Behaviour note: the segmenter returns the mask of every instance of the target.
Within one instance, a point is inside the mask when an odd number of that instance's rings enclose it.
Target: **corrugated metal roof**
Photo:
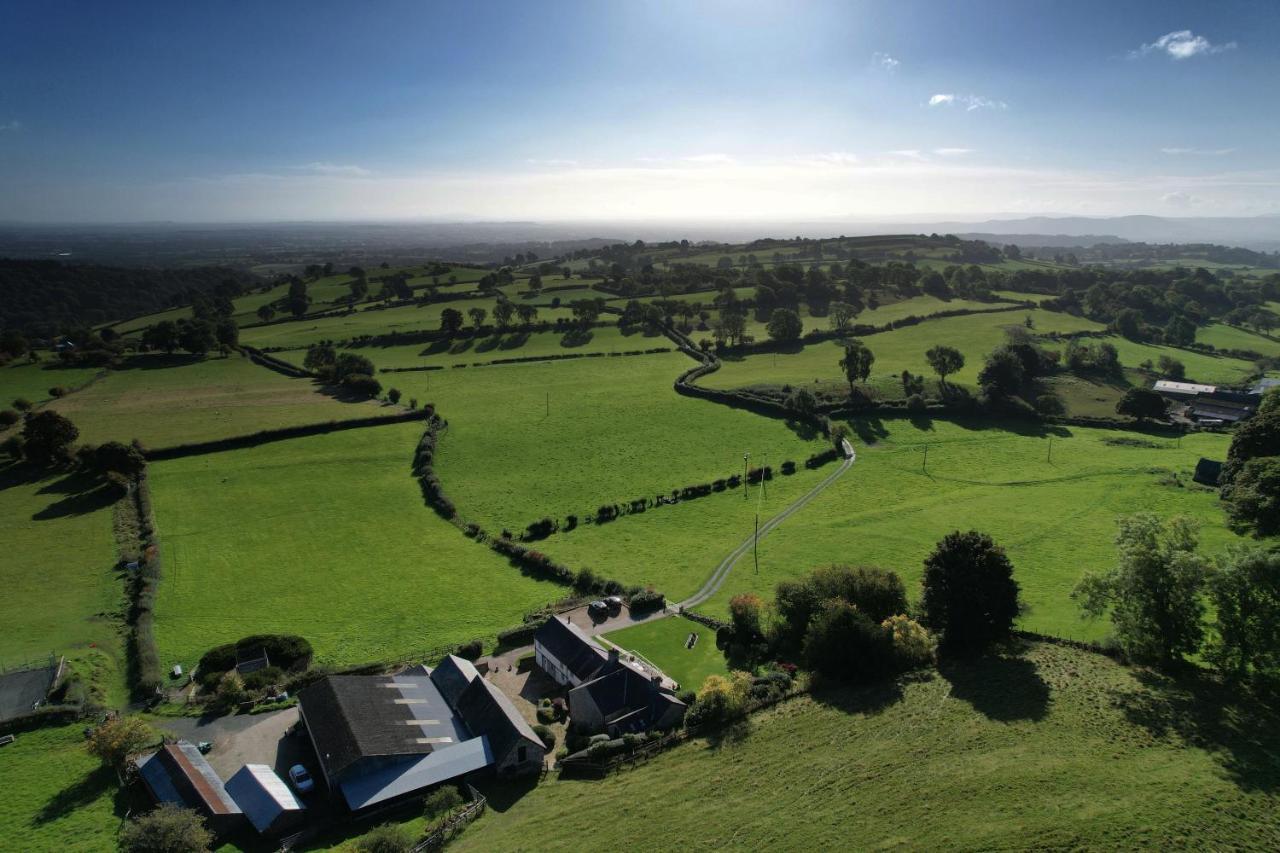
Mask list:
[[[138,761],[139,771],[159,801],[178,803],[201,810],[212,815],[240,814],[240,808],[227,792],[221,779],[195,745],[183,740],[173,744],[166,744],[158,751]]]
[[[285,782],[269,766],[261,764],[246,764],[226,782],[226,789],[259,833],[267,832],[283,813],[301,811],[305,808]]]
[[[487,738],[479,737],[433,751],[430,755],[405,757],[395,760],[385,760],[366,772],[353,774],[340,784],[340,788],[348,805],[353,811],[373,806],[399,796],[412,793],[486,767],[494,761]]]
[[[1154,383],[1154,389],[1158,392],[1164,391],[1169,393],[1190,394],[1212,393],[1217,390],[1217,386],[1203,384],[1179,382],[1164,380],[1159,380]]]

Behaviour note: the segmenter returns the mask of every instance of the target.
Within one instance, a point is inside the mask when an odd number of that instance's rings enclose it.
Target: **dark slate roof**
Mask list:
[[[431,753],[436,746],[457,743],[470,737],[467,728],[455,714],[430,678],[407,676],[330,676],[304,689],[299,695],[303,715],[329,777],[338,776],[362,758],[370,756],[423,755]]]
[[[535,644],[540,645],[579,679],[585,681],[601,670],[608,660],[608,653],[575,625],[565,622],[560,616],[553,616],[544,623],[534,635]]]
[[[1192,414],[1229,420],[1238,420],[1246,418],[1254,411],[1252,407],[1246,404],[1214,399],[1197,398],[1191,405]]]
[[[478,672],[471,662],[454,655],[448,655],[430,674],[431,679],[445,699],[450,705],[456,707],[458,699],[472,681],[480,677]]]
[[[460,696],[457,703],[457,710],[475,735],[487,737],[494,759],[501,761],[522,739],[541,749],[543,744],[529,724],[505,695],[482,678],[475,678]]]
[[[301,811],[305,808],[285,782],[266,764],[245,764],[227,781],[225,787],[258,832],[264,833],[270,830],[280,816],[286,813]]]
[[[1201,458],[1198,462],[1194,472],[1193,479],[1198,482],[1208,485],[1214,486],[1218,485],[1221,473],[1222,463],[1217,461],[1205,458]]]
[[[649,676],[620,661],[610,662],[602,674],[576,689],[587,691],[608,724],[639,731],[648,728],[652,722],[660,717],[668,705],[684,705],[668,691],[654,684]]]
[[[194,745],[186,741],[165,745],[159,750],[139,760],[136,766],[157,800],[193,808],[212,816],[240,814],[241,809],[227,792],[221,779]]]

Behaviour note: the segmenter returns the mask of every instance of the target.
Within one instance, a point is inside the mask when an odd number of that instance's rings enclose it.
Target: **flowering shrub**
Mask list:
[[[884,620],[881,624],[891,635],[894,652],[903,666],[907,668],[916,668],[933,662],[936,646],[936,641],[923,626],[903,614],[899,614]]]

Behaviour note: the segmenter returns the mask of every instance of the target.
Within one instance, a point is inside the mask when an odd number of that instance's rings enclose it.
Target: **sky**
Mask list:
[[[1146,2],[763,0],[464,2],[80,2],[0,0],[0,220],[35,222],[227,222],[407,219],[496,221],[874,219],[1042,214],[1216,216],[1280,215],[1280,2]]]

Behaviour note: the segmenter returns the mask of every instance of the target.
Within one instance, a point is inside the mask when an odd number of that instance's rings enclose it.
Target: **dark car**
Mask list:
[[[588,613],[593,620],[602,620],[608,618],[610,611],[609,605],[604,600],[597,600],[592,602],[588,606]]]
[[[606,597],[604,600],[611,615],[616,615],[620,613],[622,608],[623,602],[621,597],[616,595]]]

